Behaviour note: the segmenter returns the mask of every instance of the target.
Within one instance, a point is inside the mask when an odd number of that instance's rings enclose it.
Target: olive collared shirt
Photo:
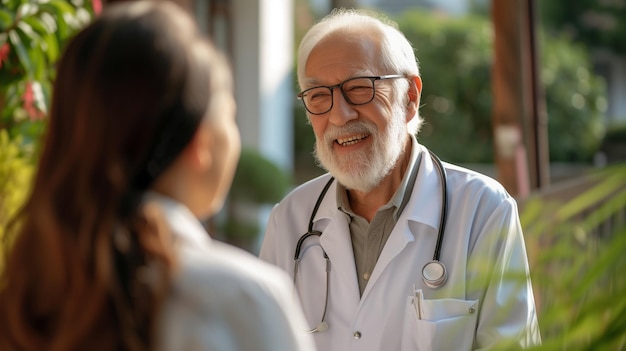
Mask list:
[[[378,259],[389,236],[410,197],[415,181],[418,172],[420,153],[417,147],[417,139],[411,135],[411,155],[409,164],[400,185],[391,199],[384,205],[379,208],[375,216],[370,223],[364,218],[354,213],[351,209],[347,194],[347,189],[341,184],[337,184],[337,201],[338,209],[345,213],[349,226],[360,292],[361,296],[365,288]]]

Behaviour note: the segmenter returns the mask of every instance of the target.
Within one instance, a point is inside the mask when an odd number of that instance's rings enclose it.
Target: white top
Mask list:
[[[318,349],[326,351],[435,350],[465,350],[487,348],[508,339],[521,346],[540,344],[540,338],[524,240],[515,201],[498,182],[488,177],[466,169],[445,163],[448,187],[448,204],[447,221],[440,259],[445,264],[448,276],[447,283],[438,289],[429,288],[422,279],[422,268],[433,258],[441,211],[441,181],[427,150],[420,145],[417,177],[409,199],[386,243],[361,297],[359,290],[348,224],[344,213],[337,209],[336,181],[329,189],[313,221],[313,229],[323,232],[322,237],[310,236],[302,246],[302,258],[295,281],[309,329],[319,323],[323,312],[326,293],[326,265],[321,246],[329,257],[330,262],[328,308],[326,314],[328,330],[314,335]],[[273,208],[260,254],[261,258],[279,266],[292,275],[294,267],[294,250],[299,237],[306,233],[315,202],[330,176],[326,174],[300,186]]]
[[[240,249],[211,239],[200,223],[184,205],[151,192],[147,197],[147,201],[159,203],[175,236],[175,248],[179,265],[173,283],[172,291],[165,304],[159,328],[157,345],[160,351],[200,350],[223,351],[271,351],[315,350],[311,337],[302,332],[303,318],[299,303],[294,298],[292,283],[283,272]]]

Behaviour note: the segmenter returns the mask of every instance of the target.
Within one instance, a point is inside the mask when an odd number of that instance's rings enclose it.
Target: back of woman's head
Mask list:
[[[44,145],[30,198],[11,224],[10,250],[0,285],[0,349],[42,350],[95,349],[142,349],[150,346],[155,315],[166,288],[173,261],[165,233],[157,215],[140,206],[141,196],[172,163],[190,141],[203,119],[219,118],[213,112],[219,102],[217,96],[231,90],[230,73],[224,60],[200,34],[193,20],[175,4],[164,1],[118,2],[108,8],[69,43],[60,62],[54,87],[51,112]],[[141,266],[154,266],[160,278],[157,285],[136,286],[135,273]],[[116,233],[123,233],[131,245],[124,245],[122,250],[114,244]],[[120,306],[132,310],[128,314]]]
[[[157,175],[168,166],[189,141],[207,111],[212,90],[210,76],[215,73],[209,69],[219,58],[199,35],[194,23],[174,5],[166,2],[157,5],[150,2],[114,6],[92,25],[77,36],[70,45],[60,65],[52,108],[52,116],[41,167],[67,173],[58,176],[67,180],[66,174],[71,173],[74,180],[70,186],[78,196],[86,191],[97,191],[89,200],[116,201],[115,195],[106,188],[110,184],[81,184],[80,181],[116,182],[118,186],[140,191],[148,188]],[[106,172],[95,178],[93,172]],[[49,181],[39,178],[38,182]]]

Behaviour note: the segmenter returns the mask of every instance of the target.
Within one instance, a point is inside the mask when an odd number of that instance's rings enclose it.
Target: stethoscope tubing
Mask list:
[[[433,256],[433,261],[440,261],[440,257],[442,244],[444,235],[446,222],[448,206],[447,181],[447,174],[440,159],[433,153],[429,152],[434,163],[435,167],[437,167],[440,175],[441,180],[442,194],[442,205],[441,210],[439,230],[436,245]]]

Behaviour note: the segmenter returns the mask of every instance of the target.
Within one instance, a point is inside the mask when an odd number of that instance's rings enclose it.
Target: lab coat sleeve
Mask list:
[[[259,258],[282,269],[293,279],[293,269],[294,263],[293,254],[297,239],[294,235],[297,231],[293,224],[293,214],[286,214],[285,212],[287,205],[283,203],[274,206],[269,217],[259,254]]]
[[[276,214],[278,205],[275,205],[272,210],[269,217],[259,254],[259,257],[263,260],[273,264],[277,264],[276,231]]]
[[[469,266],[475,276],[468,280],[468,290],[481,301],[480,311],[474,348],[485,349],[497,346],[510,345],[511,349],[524,348],[541,344],[538,324],[525,244],[516,204],[514,199],[506,198],[496,209],[487,221],[472,251]]]

